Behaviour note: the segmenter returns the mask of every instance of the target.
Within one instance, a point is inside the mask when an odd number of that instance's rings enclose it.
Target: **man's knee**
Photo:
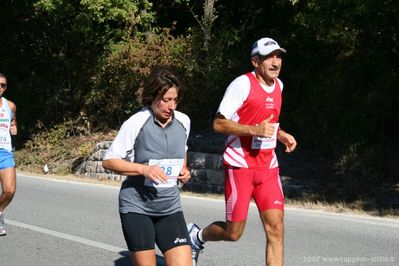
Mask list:
[[[241,238],[242,234],[242,232],[230,232],[227,234],[226,241],[230,241],[233,242],[237,241]]]
[[[242,221],[240,222],[228,222],[226,226],[225,237],[225,241],[229,241],[233,242],[239,240],[241,237],[244,231],[246,221]]]
[[[233,225],[227,226],[226,235],[225,240],[228,241],[235,242],[233,241],[238,241],[241,237],[243,233],[245,224],[245,222],[241,223],[240,223]]]
[[[13,192],[4,192],[3,194],[6,200],[10,200],[14,197],[15,191],[11,191]]]
[[[4,191],[3,190],[2,197],[7,201],[11,201],[15,194],[15,189],[9,189]]]
[[[284,234],[284,222],[282,221],[278,221],[280,222],[268,223],[266,225],[266,233],[268,237],[281,238],[283,238]]]

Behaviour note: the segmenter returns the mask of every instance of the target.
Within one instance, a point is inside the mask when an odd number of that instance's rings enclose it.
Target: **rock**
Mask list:
[[[193,151],[188,151],[188,166],[191,170],[192,180],[182,188],[185,190],[200,192],[219,193],[223,191],[223,162],[221,154],[197,152]],[[102,160],[111,143],[110,141],[105,141],[97,144],[90,157],[84,160],[80,159],[76,159],[74,162],[73,173],[81,177],[114,180],[123,180],[126,176],[119,175],[107,170],[102,167]],[[189,145],[195,146],[197,150],[205,150],[215,152],[222,149],[223,140],[219,138],[212,141],[203,141],[211,136],[202,134],[199,138],[198,134],[193,141],[191,138]],[[206,148],[200,148],[199,142],[206,143]]]

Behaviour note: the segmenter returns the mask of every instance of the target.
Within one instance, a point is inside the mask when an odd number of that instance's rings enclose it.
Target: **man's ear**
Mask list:
[[[258,65],[259,61],[259,57],[257,56],[252,56],[251,58],[251,62],[254,68],[255,66],[255,69]]]

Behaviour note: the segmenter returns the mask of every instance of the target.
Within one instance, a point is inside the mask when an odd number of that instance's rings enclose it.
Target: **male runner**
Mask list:
[[[7,232],[4,221],[4,210],[11,201],[15,193],[16,187],[16,176],[15,165],[11,140],[11,135],[17,135],[16,116],[16,105],[12,102],[3,97],[2,97],[7,88],[7,79],[4,74],[0,73],[0,181],[2,189],[2,193],[0,196],[0,236],[5,236]]]
[[[227,135],[224,153],[225,179],[226,222],[216,221],[201,230],[194,224],[187,224],[192,242],[193,259],[197,259],[203,244],[207,241],[238,241],[244,230],[250,201],[253,197],[258,207],[265,232],[267,241],[266,250],[266,265],[283,265],[284,239],[284,198],[280,180],[278,162],[275,151],[277,139],[286,146],[286,152],[291,152],[295,149],[297,144],[295,138],[281,129],[278,122],[282,101],[282,95],[283,83],[278,78],[282,64],[282,58],[281,54],[286,52],[275,40],[268,38],[262,38],[254,43],[251,50],[251,62],[255,70],[238,77],[229,85],[221,102],[213,124],[214,130]]]

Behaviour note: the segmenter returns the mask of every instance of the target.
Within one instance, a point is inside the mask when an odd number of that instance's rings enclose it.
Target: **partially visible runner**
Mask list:
[[[237,241],[242,236],[246,222],[250,202],[253,197],[258,208],[263,225],[267,241],[266,248],[266,265],[283,265],[284,243],[284,198],[280,180],[278,162],[275,151],[277,139],[286,146],[286,152],[291,152],[295,149],[297,144],[295,138],[281,129],[278,122],[282,101],[282,95],[283,83],[278,78],[282,64],[282,58],[281,54],[286,52],[275,40],[268,38],[262,38],[254,43],[251,50],[251,61],[255,71],[240,75],[228,87],[221,102],[213,124],[214,130],[227,135],[224,153],[226,217],[226,222],[220,221],[214,222],[201,230],[196,224],[191,223],[187,225],[192,243],[193,256],[198,259],[198,255],[206,241]]]
[[[181,205],[178,183],[186,183],[190,178],[190,172],[186,165],[187,141],[190,129],[190,120],[188,116],[176,110],[177,104],[181,101],[183,92],[179,78],[169,69],[163,67],[153,71],[145,81],[139,91],[138,95],[143,108],[124,122],[104,157],[103,167],[128,177],[122,184],[119,196],[119,209],[123,232],[134,266],[148,265],[155,266],[156,262],[155,243],[163,254],[167,265],[191,265],[191,250],[189,237]]]
[[[13,199],[16,189],[16,174],[14,157],[12,145],[11,135],[17,135],[16,110],[16,105],[12,102],[3,97],[2,97],[7,88],[7,79],[4,74],[0,73],[0,181],[2,190],[2,194],[0,196],[0,236],[3,236],[7,234],[4,219],[4,210]]]

